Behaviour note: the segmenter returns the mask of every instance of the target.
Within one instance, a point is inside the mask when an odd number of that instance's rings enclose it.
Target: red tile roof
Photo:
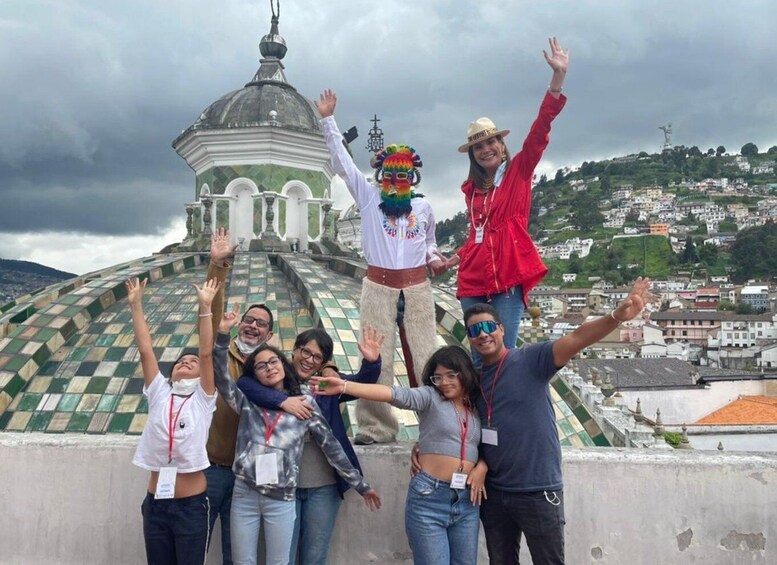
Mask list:
[[[777,424],[777,398],[762,396],[743,396],[724,407],[708,415],[696,422],[697,425],[762,425]]]

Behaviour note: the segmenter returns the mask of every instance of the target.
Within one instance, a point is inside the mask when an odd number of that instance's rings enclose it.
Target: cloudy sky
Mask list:
[[[440,218],[448,218],[463,207],[458,188],[467,171],[466,158],[457,152],[470,121],[484,114],[512,132],[507,144],[515,151],[533,118],[551,74],[541,54],[552,34],[570,49],[571,64],[565,88],[569,103],[554,125],[551,144],[538,172],[552,173],[561,166],[640,151],[657,152],[664,138],[657,126],[672,122],[674,143],[737,150],[746,142],[755,142],[762,151],[777,143],[777,12],[772,1],[729,2],[708,0],[631,2],[592,0],[546,3],[509,0],[396,0],[386,3],[339,0],[282,1],[280,30],[290,48],[284,62],[289,81],[309,99],[328,86],[338,92],[338,124],[343,128],[358,125],[357,160],[367,166],[366,136],[370,117],[377,111],[388,142],[405,142],[415,146],[425,162],[423,188]],[[184,236],[185,203],[194,200],[194,175],[170,144],[212,101],[249,81],[259,64],[258,40],[269,30],[269,0],[1,0],[0,13],[0,257],[31,260],[79,274],[154,252]],[[339,205],[347,205],[347,193],[333,195]]]

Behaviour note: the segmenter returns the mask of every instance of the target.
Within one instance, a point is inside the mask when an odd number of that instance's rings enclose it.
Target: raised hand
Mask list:
[[[337,100],[336,95],[331,89],[326,89],[320,96],[319,101],[316,101],[316,105],[323,119],[333,115],[336,105]]]
[[[200,305],[210,307],[220,285],[217,279],[214,278],[205,282],[201,287],[196,284],[191,285],[195,288]]]
[[[377,330],[372,326],[368,326],[362,330],[362,341],[357,345],[360,351],[365,360],[372,362],[376,361],[379,357],[384,340],[384,336],[379,334]]]
[[[218,328],[219,333],[228,334],[234,326],[238,324],[240,320],[240,312],[241,308],[239,304],[235,303],[230,311],[224,313],[224,314]]]
[[[224,228],[220,228],[212,235],[210,254],[211,260],[218,265],[223,264],[226,259],[233,256],[239,244],[230,245],[229,238],[229,232]]]
[[[632,319],[639,315],[647,304],[656,300],[657,297],[650,292],[650,279],[646,277],[645,278],[639,277],[635,282],[629,295],[612,313],[616,320],[624,322]]]
[[[550,55],[544,50],[542,51],[546,61],[555,73],[559,73],[566,74],[569,62],[569,49],[562,49],[556,37],[549,38],[550,50]]]
[[[370,511],[374,511],[381,508],[381,500],[378,494],[374,489],[370,489],[362,495],[364,501]]]
[[[133,277],[126,280],[125,282],[125,286],[127,290],[127,295],[128,301],[131,306],[137,305],[142,303],[142,297],[147,284],[147,279],[143,279],[141,282],[137,277]]]

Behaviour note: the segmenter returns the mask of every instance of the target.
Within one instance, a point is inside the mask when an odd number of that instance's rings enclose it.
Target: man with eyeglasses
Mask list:
[[[507,349],[503,343],[504,328],[496,310],[489,304],[476,304],[465,310],[464,317],[470,345],[483,359],[480,395],[476,403],[482,426],[481,455],[489,466],[485,484],[487,498],[482,502],[480,514],[485,533],[490,562],[495,565],[518,563],[521,536],[525,535],[534,565],[564,563],[564,518],[561,452],[554,411],[548,384],[555,373],[582,350],[602,339],[619,325],[639,315],[646,304],[655,299],[649,291],[649,279],[638,278],[626,300],[608,315],[583,324],[573,332],[557,340],[531,345],[518,349]]]
[[[210,531],[211,535],[217,516],[221,519],[222,558],[224,565],[232,565],[230,535],[230,517],[232,493],[235,478],[232,471],[239,418],[219,396],[210,429],[206,448],[211,465],[205,472],[208,484],[207,494],[210,504]],[[270,309],[265,304],[254,304],[247,309],[238,326],[237,336],[230,341],[228,352],[228,370],[232,380],[237,381],[242,374],[244,360],[258,347],[272,338],[274,318]],[[231,266],[231,259],[238,246],[230,244],[228,231],[220,227],[212,237],[207,280],[217,279],[220,284],[219,290],[212,303],[213,323],[215,336],[224,312],[224,283]],[[289,397],[282,409],[292,413],[303,413],[311,408],[302,397]]]
[[[343,179],[361,213],[362,247],[368,268],[362,283],[360,322],[362,328],[369,326],[379,328],[386,336],[381,354],[384,362],[378,383],[390,386],[394,384],[394,361],[396,326],[398,328],[410,385],[417,386],[415,372],[420,372],[436,347],[436,320],[431,288],[426,269],[444,265],[437,255],[434,214],[431,206],[414,188],[420,181],[421,158],[411,146],[392,144],[375,153],[371,165],[375,170],[375,185],[369,183],[343,145],[343,138],[334,119],[337,95],[327,88],[316,104],[322,118],[320,122],[329,151],[332,168]],[[359,429],[353,441],[359,445],[396,441],[399,425],[387,404],[360,399],[355,410]]]

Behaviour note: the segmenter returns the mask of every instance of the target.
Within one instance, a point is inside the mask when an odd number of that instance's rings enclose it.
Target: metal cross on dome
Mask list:
[[[375,153],[383,148],[384,144],[382,128],[381,130],[377,125],[380,120],[377,117],[376,113],[371,121],[373,125],[368,134],[368,142],[366,148],[371,152]]]

